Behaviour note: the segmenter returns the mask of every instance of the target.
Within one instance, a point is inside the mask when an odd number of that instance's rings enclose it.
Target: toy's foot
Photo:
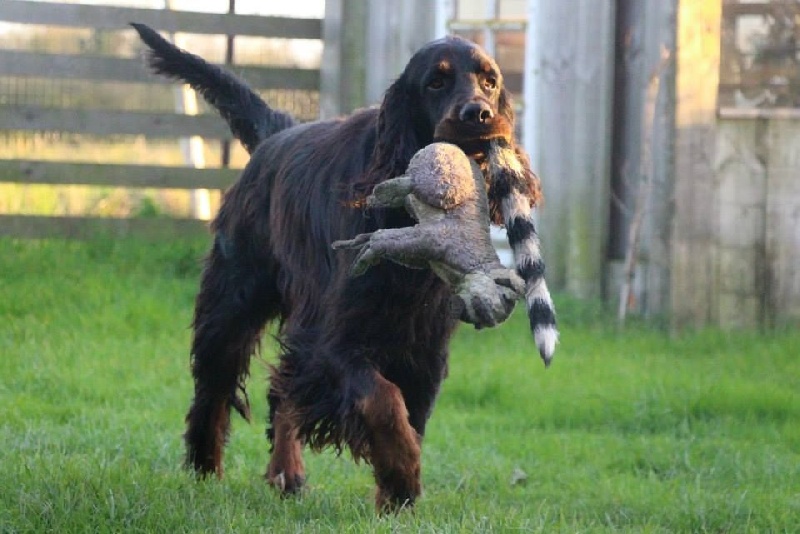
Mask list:
[[[516,273],[508,269],[496,269],[488,273],[477,273],[467,274],[464,280],[457,289],[458,295],[463,302],[464,306],[461,316],[461,320],[473,324],[476,328],[493,327],[505,321],[510,315],[524,291],[524,284]]]

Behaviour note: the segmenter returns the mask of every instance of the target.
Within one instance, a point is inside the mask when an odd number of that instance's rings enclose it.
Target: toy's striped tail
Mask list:
[[[503,140],[494,140],[491,144],[488,156],[488,171],[493,183],[493,187],[500,195],[500,206],[514,258],[516,270],[525,282],[526,303],[531,330],[539,352],[546,366],[551,362],[558,339],[554,306],[544,278],[545,267],[541,252],[540,241],[535,228],[530,200],[524,193],[527,180],[525,169],[512,148]]]

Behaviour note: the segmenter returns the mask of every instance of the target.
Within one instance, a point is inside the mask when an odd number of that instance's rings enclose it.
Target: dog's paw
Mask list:
[[[279,491],[281,495],[286,496],[299,493],[305,485],[305,476],[301,474],[297,473],[288,476],[284,470],[274,475],[267,477],[267,482]]]

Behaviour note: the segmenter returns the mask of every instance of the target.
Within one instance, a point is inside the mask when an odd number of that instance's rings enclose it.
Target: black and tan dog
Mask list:
[[[169,43],[148,27],[136,24],[136,30],[150,49],[149,63],[156,72],[190,83],[215,107],[252,156],[240,179],[228,190],[212,227],[215,238],[205,264],[193,322],[192,369],[196,393],[186,419],[187,463],[200,473],[223,473],[223,450],[229,430],[231,407],[250,417],[244,387],[250,360],[266,323],[277,320],[283,352],[271,378],[268,435],[273,447],[266,477],[283,492],[295,492],[305,483],[302,446],[346,448],[374,466],[378,509],[393,509],[412,504],[420,494],[420,453],[425,428],[447,368],[449,341],[459,320],[451,311],[452,290],[429,269],[413,269],[385,261],[355,279],[348,276],[354,253],[337,253],[330,244],[379,229],[414,225],[414,220],[402,209],[370,209],[357,207],[377,184],[404,173],[414,153],[437,139],[455,144],[485,166],[490,140],[501,140],[521,164],[516,181],[487,182],[490,207],[495,222],[507,225],[519,275],[525,280],[530,320],[542,358],[549,363],[557,337],[552,303],[546,289],[530,208],[539,200],[539,184],[514,138],[514,116],[498,65],[475,44],[454,36],[435,41],[418,51],[386,93],[381,107],[358,111],[348,117],[299,125],[287,114],[271,109],[253,90],[232,75]]]

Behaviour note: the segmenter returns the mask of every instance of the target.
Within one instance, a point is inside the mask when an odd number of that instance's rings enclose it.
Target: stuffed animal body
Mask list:
[[[351,240],[334,242],[336,249],[353,248],[360,250],[351,268],[351,274],[356,277],[381,260],[388,260],[412,268],[429,268],[452,287],[457,298],[461,319],[478,327],[494,326],[505,320],[512,311],[516,301],[524,294],[525,283],[514,271],[503,266],[492,244],[489,228],[489,210],[483,175],[479,167],[453,144],[435,143],[422,149],[412,158],[405,175],[378,184],[367,200],[367,208],[383,208],[404,207],[419,223],[410,227],[383,229],[357,236]]]

